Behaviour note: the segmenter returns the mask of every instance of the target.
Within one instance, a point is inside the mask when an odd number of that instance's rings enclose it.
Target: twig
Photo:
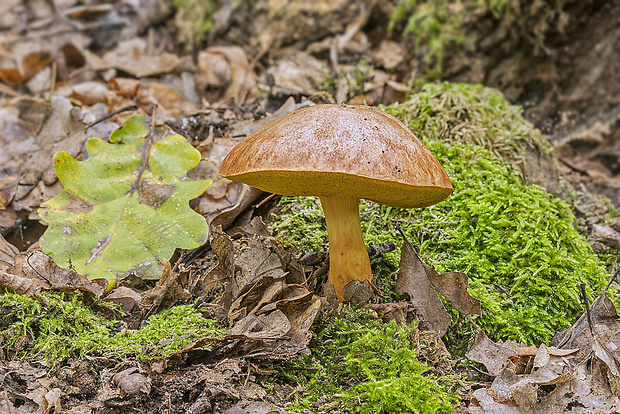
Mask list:
[[[121,113],[125,112],[138,110],[140,108],[136,105],[130,105],[124,107],[105,116],[95,121],[86,127],[86,130],[112,117]]]
[[[317,371],[321,369],[322,368],[316,367],[286,367],[285,370],[287,371],[291,370],[296,371],[306,370],[307,371]]]
[[[472,365],[469,365],[468,368],[470,368],[478,372],[479,373],[489,377],[494,378],[497,376],[492,374],[491,374],[488,372],[482,370]]]
[[[594,337],[595,336],[591,319],[590,310],[589,304],[585,288],[585,283],[581,283],[580,286],[582,295],[586,309],[586,312],[588,323],[592,337]]]
[[[384,255],[388,252],[392,251],[396,249],[396,244],[392,241],[387,241],[375,246],[373,245],[367,247],[367,252],[371,260]]]
[[[587,159],[591,159],[598,154],[601,150],[602,149],[617,139],[620,138],[620,129],[613,134],[609,137],[597,145],[597,147],[590,151],[585,157]]]
[[[271,200],[275,197],[279,195],[273,193],[266,197],[258,203],[253,206],[255,209],[260,207]]]
[[[78,31],[82,31],[83,30],[83,26],[80,22],[75,22],[67,17],[58,7],[56,3],[56,0],[48,0],[55,12],[61,20],[70,26],[74,29]]]
[[[620,272],[620,265],[616,270],[612,277],[604,289],[602,293],[605,294],[606,294],[608,289],[618,276],[619,276]]]
[[[6,388],[3,387],[4,391],[4,394],[6,406],[8,410],[8,414],[12,414],[13,412],[12,407],[11,409],[12,405],[10,402],[8,398],[8,394]]]
[[[62,28],[64,29],[38,33],[34,33],[34,34],[21,37],[17,37],[11,42],[13,43],[18,41],[29,40],[33,40],[41,38],[48,38],[62,35],[75,32],[78,30],[72,28],[70,29],[66,29]],[[105,27],[124,26],[128,24],[127,22],[123,21],[110,22],[108,21],[103,21],[99,22],[84,24],[81,31],[83,31]]]
[[[497,290],[504,294],[514,301],[513,296],[502,286],[499,283],[495,282],[494,281],[493,285],[496,289]]]

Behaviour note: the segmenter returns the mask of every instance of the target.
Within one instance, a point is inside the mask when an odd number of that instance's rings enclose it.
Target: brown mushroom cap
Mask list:
[[[238,181],[266,191],[284,195],[344,196],[368,199],[389,206],[408,208],[430,206],[444,199],[452,192],[452,185],[443,167],[418,138],[396,118],[374,107],[343,105],[317,105],[295,111],[271,122],[247,137],[236,146],[223,161],[219,174],[234,181]]]

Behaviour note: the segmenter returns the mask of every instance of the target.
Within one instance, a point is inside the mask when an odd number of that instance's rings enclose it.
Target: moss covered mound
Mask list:
[[[513,169],[499,154],[488,149],[499,143],[502,148],[518,148],[520,141],[546,147],[539,140],[540,132],[530,129],[531,135],[524,129],[525,121],[514,124],[510,119],[519,117],[511,106],[497,94],[479,87],[446,84],[430,87],[427,92],[412,97],[406,104],[392,106],[386,110],[405,122],[426,144],[446,169],[454,185],[454,193],[445,201],[428,209],[416,210],[400,210],[363,202],[361,209],[362,225],[367,243],[377,243],[388,240],[399,241],[391,223],[398,221],[420,250],[421,258],[441,272],[462,270],[470,276],[469,292],[482,301],[483,314],[477,321],[493,339],[512,338],[529,344],[549,340],[554,333],[569,326],[584,310],[579,295],[579,283],[586,283],[591,292],[599,292],[607,278],[604,267],[585,240],[577,231],[575,217],[566,203],[537,186],[524,185],[519,170]],[[283,215],[276,217],[273,227],[278,237],[309,250],[324,250],[326,238],[317,202],[310,200],[286,198],[283,202]],[[385,256],[376,273],[385,289],[389,290],[399,261],[395,253]],[[448,96],[443,102],[436,100],[438,91],[432,88],[442,88],[452,95],[462,92],[460,97]],[[462,103],[459,111],[451,111],[450,99]],[[457,124],[464,132],[457,135],[453,129]]]

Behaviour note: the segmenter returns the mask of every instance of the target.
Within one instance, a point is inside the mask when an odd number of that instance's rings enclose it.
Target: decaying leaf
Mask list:
[[[226,105],[243,102],[255,96],[256,76],[251,69],[250,64],[244,50],[240,47],[234,46],[210,47],[200,52],[198,56],[198,66],[200,74],[198,81],[201,86],[208,89],[207,94],[210,102]]]
[[[150,127],[148,119],[135,115],[110,136],[110,143],[93,137],[87,142],[88,160],[79,163],[64,151],[55,155],[54,165],[60,181],[64,186],[64,191],[56,197],[44,203],[38,213],[50,225],[40,243],[41,247],[61,267],[72,267],[79,273],[91,278],[104,278],[111,280],[133,273],[143,278],[158,278],[162,273],[164,259],[170,258],[175,248],[195,248],[206,241],[208,230],[205,220],[188,206],[188,201],[204,192],[210,181],[187,181],[185,173],[199,163],[200,154],[178,134],[170,134],[166,127]]]
[[[443,336],[451,323],[451,319],[435,290],[436,289],[458,310],[467,315],[474,313],[480,314],[480,301],[470,296],[467,290],[467,275],[459,272],[453,272],[438,274],[432,267],[428,266],[421,261],[415,249],[404,235],[404,242],[401,251],[401,258],[395,291],[399,294],[407,293],[423,320],[428,322],[432,330],[436,330]]]
[[[76,157],[81,153],[86,136],[86,126],[81,119],[81,111],[67,99],[59,96],[53,96],[50,104],[42,100],[30,98],[20,98],[13,101],[15,108],[9,112],[0,112],[0,128],[3,132],[0,136],[0,163],[3,169],[0,175],[0,186],[6,190],[13,200],[12,207],[17,211],[32,211],[43,201],[60,193],[53,184],[58,180],[52,167],[54,152],[64,149]],[[39,219],[33,211],[34,218]]]
[[[98,296],[104,292],[105,287],[78,274],[72,270],[59,268],[51,258],[38,249],[23,252],[19,252],[0,236],[0,290],[30,296],[45,290],[80,289]]]
[[[470,360],[483,364],[491,375],[498,375],[510,357],[517,356],[517,347],[524,345],[511,340],[505,342],[501,341],[496,343],[490,340],[484,332],[480,330],[477,334],[473,345],[466,355]]]

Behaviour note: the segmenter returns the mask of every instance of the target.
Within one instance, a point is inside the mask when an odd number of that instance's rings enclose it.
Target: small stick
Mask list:
[[[136,105],[129,105],[111,113],[95,121],[86,127],[86,129],[88,129],[114,116],[124,112],[137,110],[140,108]]]
[[[604,289],[602,293],[606,294],[608,289],[610,286],[620,274],[620,265],[616,270],[612,277]]]
[[[478,372],[479,373],[489,377],[494,378],[497,376],[495,375],[493,375],[488,372],[482,370],[472,365],[470,365],[467,367]]]
[[[590,314],[590,311],[588,299],[586,293],[585,287],[585,283],[581,283],[580,285],[581,291],[585,305],[588,323],[591,333],[592,337],[594,337],[594,332]]]

